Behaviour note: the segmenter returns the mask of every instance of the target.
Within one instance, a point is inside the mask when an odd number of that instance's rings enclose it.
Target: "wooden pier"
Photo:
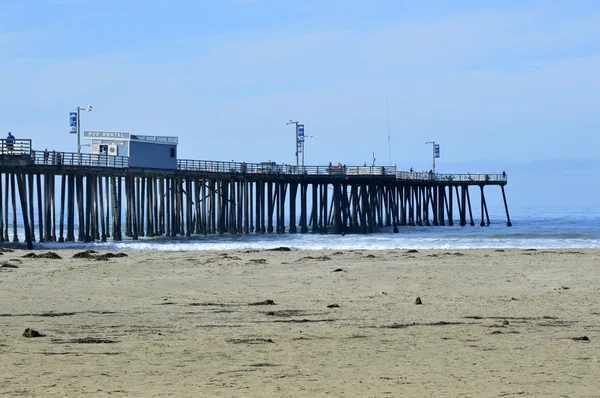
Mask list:
[[[12,148],[8,148],[5,141],[0,139],[0,242],[19,242],[18,223],[24,231],[24,240],[31,249],[33,242],[90,242],[144,237],[218,234],[307,233],[372,233],[383,227],[392,227],[395,233],[404,226],[476,225],[470,198],[470,190],[475,189],[480,197],[480,226],[490,224],[484,188],[490,186],[499,186],[503,198],[508,227],[511,223],[504,188],[507,182],[506,174],[438,174],[397,171],[394,166],[302,167],[286,165],[188,160],[179,160],[177,169],[152,169],[130,168],[127,157],[32,150],[30,140],[17,140]]]

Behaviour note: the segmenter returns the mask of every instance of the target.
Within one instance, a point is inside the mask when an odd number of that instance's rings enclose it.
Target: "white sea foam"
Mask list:
[[[207,239],[167,240],[159,240],[145,239],[137,241],[130,240],[119,242],[93,243],[88,244],[74,243],[62,244],[54,243],[42,244],[41,248],[53,249],[82,248],[90,248],[110,250],[143,250],[160,251],[255,250],[265,250],[284,246],[294,250],[381,250],[404,249],[448,249],[501,248],[600,248],[600,240],[596,239],[492,239],[470,238],[402,237],[395,235],[348,235],[344,236],[332,235],[299,235],[275,238],[260,236],[250,236],[240,239],[227,236],[212,237]]]

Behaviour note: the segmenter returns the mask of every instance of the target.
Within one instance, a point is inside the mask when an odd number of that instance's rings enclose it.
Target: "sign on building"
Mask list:
[[[93,139],[93,138],[97,139],[130,140],[130,133],[124,132],[100,131],[87,131],[87,130],[83,132],[83,137],[87,139]]]

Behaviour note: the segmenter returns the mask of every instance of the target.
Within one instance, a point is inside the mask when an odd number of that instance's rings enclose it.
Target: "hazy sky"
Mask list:
[[[351,165],[369,162],[373,151],[379,165],[391,162],[402,169],[430,169],[431,147],[423,143],[433,140],[441,144],[440,172],[453,172],[458,165],[492,166],[496,169],[470,171],[499,172],[516,164],[560,160],[595,161],[600,140],[600,3],[596,1],[497,1],[219,0],[173,1],[145,0],[0,0],[0,129],[34,139],[34,147],[76,151],[76,137],[69,134],[68,115],[77,106],[93,105],[93,111],[82,115],[82,129],[116,130],[149,135],[174,135],[180,138],[179,158],[257,162],[267,160],[295,164],[294,127],[284,125],[290,118],[304,122],[307,136],[306,165],[342,162]],[[388,146],[387,97],[392,144]]]

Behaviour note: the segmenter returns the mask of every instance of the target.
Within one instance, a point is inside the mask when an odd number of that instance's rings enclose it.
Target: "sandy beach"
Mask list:
[[[83,258],[72,258],[78,251],[57,251],[61,259],[24,257],[29,251],[2,252],[0,262],[0,396],[51,397],[107,396],[180,397],[600,397],[600,271],[600,250],[395,250],[383,251],[316,251],[126,252],[127,257],[96,258],[106,251]],[[26,327],[41,333],[44,337],[23,337]]]

